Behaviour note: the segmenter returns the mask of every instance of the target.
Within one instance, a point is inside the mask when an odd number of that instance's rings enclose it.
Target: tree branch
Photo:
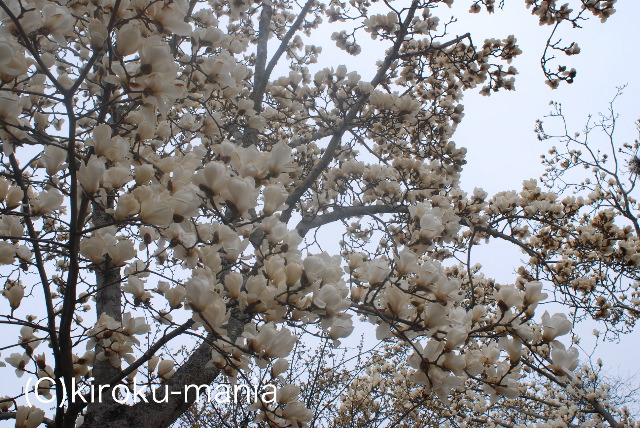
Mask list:
[[[351,128],[353,121],[360,112],[366,102],[370,98],[370,92],[361,95],[351,107],[346,114],[342,123],[335,131],[323,155],[300,185],[290,194],[285,203],[289,207],[282,212],[280,219],[285,223],[289,221],[294,208],[297,204],[304,193],[315,183],[317,179],[326,169],[332,160],[341,144],[342,137],[347,130]],[[409,26],[415,14],[418,2],[414,0],[411,5],[408,14],[399,31],[397,37],[391,50],[386,56],[379,68],[375,76],[370,83],[373,91],[386,77],[386,73],[395,59],[400,48],[405,40]]]
[[[365,206],[337,207],[332,212],[314,217],[303,217],[296,227],[296,230],[301,237],[304,237],[308,231],[326,224],[353,217],[359,217],[367,215],[398,213],[408,213],[408,207],[401,205],[369,205]]]
[[[430,47],[419,51],[411,52],[406,53],[397,55],[396,58],[403,59],[415,57],[420,56],[428,55],[432,53],[446,48],[456,44],[466,38],[470,39],[471,35],[467,32],[461,36],[456,37],[456,38],[439,45]]]

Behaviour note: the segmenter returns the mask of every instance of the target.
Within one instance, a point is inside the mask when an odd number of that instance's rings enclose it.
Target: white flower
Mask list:
[[[229,2],[230,14],[230,19],[234,20],[238,19],[242,13],[246,12],[249,8],[252,2],[247,0],[237,0]]]
[[[296,385],[290,384],[286,384],[277,389],[277,399],[278,403],[283,404],[291,402],[295,400],[298,396],[300,392],[300,387]]]
[[[509,285],[503,285],[500,289],[495,295],[494,298],[500,302],[504,303],[507,309],[514,307],[519,307],[522,303],[522,293],[513,286]]]
[[[447,323],[447,307],[439,303],[433,302],[429,302],[425,307],[423,313],[424,322],[426,327],[430,328],[434,328],[442,326]]]
[[[16,254],[16,249],[14,245],[9,242],[5,241],[0,241],[0,265],[6,265],[11,264],[14,262]]]
[[[423,235],[427,238],[432,239],[437,237],[444,231],[444,227],[440,218],[429,211],[420,218],[421,235]]]
[[[179,35],[188,36],[191,34],[192,30],[191,26],[185,22],[185,16],[187,16],[187,12],[188,6],[186,0],[177,0],[170,3],[155,3],[154,5],[157,10],[155,14],[155,19],[162,24],[165,30],[167,30]]]
[[[128,22],[117,30],[116,31],[116,49],[118,53],[123,56],[130,55],[138,51],[141,45],[142,39],[140,30],[138,25],[132,22]]]
[[[131,293],[137,301],[143,302],[147,302],[151,296],[149,292],[145,290],[143,281],[135,276],[129,276],[128,280],[126,285],[121,288],[125,292]]]
[[[241,292],[241,288],[243,283],[243,279],[241,274],[237,272],[230,272],[225,278],[225,287],[229,293],[230,297],[234,298],[238,298]]]
[[[384,299],[386,308],[393,314],[402,317],[404,316],[409,302],[408,295],[404,292],[398,288],[394,286],[390,286],[385,289],[384,295]]]
[[[258,189],[255,188],[255,180],[251,177],[240,178],[236,176],[229,179],[226,186],[222,192],[222,196],[228,204],[234,207],[239,215],[243,215],[245,213],[251,208],[255,207],[257,204]]]
[[[15,428],[35,428],[41,425],[44,420],[45,415],[43,410],[37,408],[32,406],[28,407],[24,406],[18,406],[16,414],[16,419]]]
[[[354,326],[350,314],[339,314],[339,316],[335,317],[332,322],[328,332],[331,339],[334,340],[334,344],[338,344],[340,343],[336,340],[340,338],[345,338],[349,336],[354,330]]]
[[[450,328],[446,336],[446,346],[445,344],[446,349],[450,350],[454,349],[465,342],[468,337],[468,333],[466,329],[460,326]]]
[[[117,207],[115,211],[114,216],[117,220],[121,220],[138,213],[140,209],[140,204],[132,193],[127,193],[119,197]]]
[[[397,259],[397,267],[400,274],[405,275],[417,272],[418,268],[418,259],[417,255],[413,252],[407,249],[403,249],[403,250],[399,252],[399,256]]]
[[[264,188],[263,194],[264,206],[263,210],[266,215],[270,215],[280,209],[286,200],[288,195],[284,187],[281,183],[277,185],[269,185]]]
[[[140,60],[142,64],[150,67],[150,72],[155,73],[164,73],[173,72],[176,66],[173,62],[173,57],[171,54],[170,47],[159,35],[155,34],[143,40],[140,52]]]
[[[290,354],[297,339],[288,329],[284,328],[278,331],[273,323],[268,323],[258,328],[252,324],[246,327],[243,336],[246,337],[250,349],[254,350],[259,357],[274,358],[283,358]]]
[[[219,194],[225,186],[228,174],[225,164],[218,162],[210,162],[201,170],[196,173],[193,178],[193,183],[202,188],[207,189],[215,194]]]
[[[212,289],[209,285],[209,282],[204,277],[196,276],[189,279],[185,285],[186,293],[186,297],[192,310],[198,312],[202,312],[206,310],[208,306],[214,304],[217,298],[217,294]]]
[[[20,49],[20,47],[8,40],[0,38],[0,75],[4,75],[3,79],[11,80],[27,71],[29,65]],[[33,17],[35,11],[27,11],[29,12],[24,12],[23,19],[21,19],[21,25],[26,18]],[[0,37],[4,31],[1,31],[8,28],[4,26],[0,32]]]
[[[170,205],[174,214],[174,218],[177,223],[180,218],[185,219],[197,215],[200,203],[194,191],[190,187],[186,187],[175,193],[170,200]]]
[[[542,288],[542,283],[539,281],[531,281],[526,284],[525,287],[524,304],[526,308],[525,314],[530,317],[532,317],[537,306],[540,301],[542,301],[549,296],[545,293],[541,292]]]
[[[16,375],[21,378],[25,372],[25,366],[29,363],[30,359],[26,354],[16,353],[12,353],[9,357],[5,358],[5,361],[15,368]]]
[[[164,293],[164,295],[172,309],[180,308],[185,295],[186,295],[186,291],[184,287],[180,286],[177,286],[170,289]]]
[[[81,163],[79,170],[77,174],[78,180],[86,193],[91,194],[95,193],[99,188],[101,181],[106,169],[104,163],[95,157],[92,157],[87,164]]]
[[[577,348],[573,347],[566,349],[558,343],[552,347],[551,356],[552,363],[549,368],[561,375],[568,374],[574,371],[578,365],[578,361],[579,353]]]
[[[304,403],[296,401],[287,403],[282,415],[286,419],[291,423],[293,428],[298,428],[304,425],[313,418],[313,414],[310,410],[305,407]]]
[[[107,170],[104,179],[105,187],[111,189],[118,189],[122,187],[131,180],[131,171],[129,167],[121,164],[117,164],[119,165],[112,167]]]
[[[91,42],[91,46],[94,48],[101,49],[108,37],[108,33],[107,29],[102,22],[96,19],[91,19],[87,27]]]
[[[176,371],[174,368],[174,361],[170,360],[163,360],[158,363],[157,370],[158,376],[166,380],[173,376]]]
[[[333,316],[340,312],[344,311],[350,307],[350,300],[346,298],[347,290],[339,289],[335,284],[325,284],[318,291],[313,293],[313,301],[314,305],[321,309],[321,313],[328,316]]]
[[[30,248],[25,245],[19,245],[16,251],[16,255],[22,260],[26,261],[30,261],[33,255],[33,254]]]
[[[572,323],[567,318],[564,314],[557,313],[550,317],[546,310],[542,316],[543,334],[543,338],[548,341],[550,341],[558,337],[566,334],[571,331]]]
[[[67,158],[67,151],[59,147],[51,145],[48,145],[45,149],[42,157],[44,165],[45,165],[47,174],[53,175],[59,171],[62,167]]]
[[[164,194],[160,194],[147,199],[141,203],[140,214],[141,219],[144,223],[160,226],[169,226],[173,220],[173,211],[170,204],[168,195]]]
[[[42,10],[43,18],[43,26],[48,29],[55,41],[64,46],[66,43],[65,36],[70,35],[73,31],[75,23],[73,16],[69,12],[69,8],[58,6],[52,3],[47,3]]]
[[[63,196],[57,189],[53,188],[53,189],[43,191],[39,194],[37,198],[33,199],[32,202],[34,213],[38,215],[49,214],[59,209],[62,204],[64,200]]]
[[[289,363],[286,359],[282,358],[278,358],[272,365],[271,370],[271,376],[274,377],[274,378],[287,371],[289,367]]]
[[[144,317],[132,317],[131,313],[127,312],[123,314],[122,323],[122,333],[129,336],[134,335],[139,335],[144,334],[150,331],[150,326],[146,322]],[[138,343],[136,338],[135,340],[137,344]]]
[[[80,242],[80,253],[91,260],[95,264],[100,264],[104,260],[104,256],[106,252],[106,244],[101,236],[96,235],[92,237],[86,238],[88,237],[83,238]]]
[[[524,343],[516,336],[510,339],[506,337],[502,337],[499,341],[499,345],[502,349],[506,350],[510,360],[513,362],[517,362],[521,358],[523,351],[522,344]]]
[[[155,170],[153,165],[146,164],[140,165],[135,167],[134,176],[135,180],[138,185],[142,185],[146,183],[154,178]]]
[[[366,276],[368,282],[372,285],[381,285],[387,278],[390,273],[389,263],[388,260],[380,258],[371,261],[367,263],[367,267]]]
[[[10,187],[7,193],[6,202],[7,208],[16,208],[21,203],[24,196],[24,192],[20,188],[16,187]]]
[[[272,174],[276,175],[282,172],[289,171],[291,168],[292,159],[291,158],[291,148],[285,143],[281,141],[273,147],[270,153],[269,158],[267,164],[267,170]]]
[[[4,295],[9,301],[12,311],[19,307],[24,296],[24,288],[19,282],[14,284],[9,288],[4,290]]]

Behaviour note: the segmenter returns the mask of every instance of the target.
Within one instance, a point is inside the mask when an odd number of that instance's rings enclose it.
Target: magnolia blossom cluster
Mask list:
[[[117,321],[106,314],[102,315],[88,336],[90,338],[87,344],[87,351],[93,350],[99,343],[101,352],[94,356],[98,360],[108,360],[113,366],[118,367],[122,358],[131,364],[135,359],[133,353],[133,346],[141,344],[135,336],[149,332],[149,327],[142,317],[132,318],[130,314],[126,313],[123,317],[122,321]]]
[[[410,427],[428,420],[434,422],[453,422],[460,425],[477,426],[501,426],[509,423],[527,426],[563,426],[571,424],[580,424],[586,426],[609,426],[605,421],[591,418],[584,400],[595,397],[589,393],[573,395],[563,388],[558,388],[548,379],[529,370],[523,371],[518,381],[518,393],[508,398],[502,397],[498,403],[495,393],[482,393],[477,379],[468,377],[458,390],[453,390],[444,402],[434,397],[434,393],[412,380],[411,369],[406,367],[407,349],[396,345],[389,345],[373,353],[366,365],[360,369],[346,391],[330,382],[331,387],[342,390],[334,424],[338,427],[348,427],[355,421],[374,421],[371,426],[380,427],[390,424],[401,427]],[[610,388],[598,378],[598,374],[585,365],[575,372],[571,388],[574,394],[577,390],[587,391],[604,390]],[[620,418],[622,426],[635,426],[634,421],[629,418],[627,410],[621,409],[617,414]],[[523,354],[521,362],[528,363],[533,361]],[[544,422],[540,422],[539,415],[544,415]],[[527,397],[537,397],[537,400],[527,400]]]

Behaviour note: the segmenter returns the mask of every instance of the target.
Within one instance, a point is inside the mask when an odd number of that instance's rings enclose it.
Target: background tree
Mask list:
[[[299,386],[299,397],[314,414],[308,423],[309,427],[415,427],[465,426],[477,427],[498,426],[506,427],[525,426],[602,426],[602,421],[587,401],[568,394],[564,388],[533,370],[524,370],[518,392],[510,396],[502,396],[487,392],[482,383],[471,379],[466,380],[464,390],[455,391],[444,400],[413,381],[407,363],[410,349],[396,342],[387,342],[372,349],[364,350],[362,344],[357,349],[342,349],[336,353],[326,341],[313,348],[298,349],[288,369],[275,378],[269,372],[257,377],[277,383],[287,393]],[[609,395],[607,406],[622,421],[632,427],[637,413],[638,387],[633,386],[637,379],[624,379],[611,377],[603,373],[602,365],[594,361],[583,364],[575,373],[583,379],[582,387],[590,391],[606,390]],[[256,410],[246,401],[223,403],[212,400],[208,402],[204,396],[180,417],[179,426],[185,428],[212,428],[253,426],[252,422]]]
[[[553,274],[554,289],[569,296],[573,288],[550,267],[564,240],[543,239],[546,227],[571,237],[577,266],[596,255],[612,274],[637,270],[637,230],[612,227],[621,212],[601,209],[597,199],[564,198],[526,181],[522,192],[504,192],[490,199],[480,188],[468,196],[458,187],[465,151],[449,140],[463,115],[462,91],[478,87],[482,93],[513,88],[515,69],[507,64],[520,52],[514,37],[474,44],[470,33],[454,36],[438,21],[439,8],[453,1],[371,2],[222,2],[125,0],[65,3],[0,0],[0,80],[1,176],[0,260],[8,305],[1,318],[8,336],[19,335],[4,347],[7,362],[18,374],[42,378],[36,395],[55,394],[55,407],[45,420],[43,411],[14,402],[26,393],[8,391],[0,418],[16,418],[16,426],[111,426],[160,427],[171,425],[195,400],[198,392],[185,386],[207,385],[221,377],[246,379],[253,364],[267,369],[290,356],[299,330],[307,330],[336,342],[352,333],[354,312],[376,325],[378,339],[394,337],[406,346],[407,375],[427,393],[445,400],[471,383],[488,396],[516,397],[527,371],[535,372],[614,427],[627,422],[607,404],[606,391],[590,391],[575,373],[578,352],[556,340],[572,328],[565,315],[534,317],[537,304],[546,297],[539,280]],[[515,285],[497,285],[470,266],[469,250],[484,238],[504,239],[526,250],[534,260]],[[361,50],[358,40],[367,32],[382,48],[374,77],[369,81],[343,66],[317,68],[321,48],[305,42],[325,20],[349,27],[330,36],[337,46],[356,56]],[[578,24],[590,14],[604,20],[614,12],[613,1],[576,0],[574,9],[547,1],[526,0],[526,4],[543,25]],[[314,416],[293,393],[285,401],[253,403],[257,424],[301,426]],[[340,255],[314,254],[312,234],[331,224],[344,224]],[[117,402],[139,381],[168,397],[158,404],[151,395],[135,404]],[[574,79],[575,71],[562,66],[552,72],[546,55],[542,66],[551,86]],[[193,353],[176,365],[172,353],[187,340]],[[564,47],[550,40],[547,52],[578,53],[577,44]],[[471,1],[471,11],[494,10],[494,1]],[[88,395],[65,401],[65,392],[77,386]],[[594,243],[589,238],[603,223],[608,236]],[[104,388],[103,400],[90,400],[89,387]],[[588,222],[581,214],[594,206]]]

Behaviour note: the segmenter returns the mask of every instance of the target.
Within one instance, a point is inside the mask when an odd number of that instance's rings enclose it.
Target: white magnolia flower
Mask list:
[[[282,358],[278,358],[272,365],[271,370],[271,376],[275,378],[276,377],[285,372],[289,369],[289,363],[286,359]]]
[[[116,31],[116,49],[118,53],[123,56],[130,55],[138,51],[142,42],[141,32],[138,24],[132,21],[125,24]]]
[[[182,286],[177,286],[170,289],[164,293],[164,295],[172,309],[180,308],[186,294],[186,289]]]
[[[5,358],[5,361],[15,368],[16,375],[21,378],[25,372],[26,365],[30,362],[28,355],[19,353],[12,353],[9,357]]]
[[[329,337],[333,340],[336,347],[340,342],[336,339],[342,338],[346,338],[353,332],[354,328],[353,322],[350,314],[340,314],[331,321],[331,326],[328,331]]]
[[[525,285],[524,304],[526,308],[525,314],[530,317],[532,317],[537,306],[539,302],[541,302],[549,296],[547,294],[542,292],[542,283],[539,281],[530,281]]]
[[[573,347],[566,349],[562,346],[557,344],[552,347],[551,356],[552,364],[548,367],[558,374],[563,375],[573,372],[578,367],[578,362],[579,352],[577,348]]]
[[[264,188],[263,193],[264,206],[263,210],[266,215],[270,215],[282,208],[282,206],[286,200],[288,195],[285,189],[280,183],[276,185],[269,185]]]
[[[444,231],[444,227],[440,218],[431,212],[426,212],[420,219],[420,224],[421,234],[427,238],[432,239],[438,237]]]
[[[204,312],[208,306],[213,305],[216,301],[218,297],[214,290],[211,288],[210,284],[206,278],[199,276],[194,276],[185,284],[186,296],[190,306],[195,312]]]
[[[405,275],[417,272],[418,268],[418,259],[417,255],[413,252],[407,249],[403,249],[403,250],[399,252],[399,256],[397,259],[397,268],[400,274]]]
[[[267,163],[267,170],[272,174],[276,175],[282,172],[287,172],[293,169],[291,153],[291,149],[286,143],[281,141],[272,148],[269,155],[269,159]]]
[[[255,180],[251,177],[240,178],[236,176],[231,178],[227,181],[226,186],[222,192],[222,196],[228,204],[232,204],[240,216],[247,212],[250,208],[254,208],[257,204],[258,190],[255,186]]]
[[[384,283],[391,271],[388,260],[380,258],[368,262],[366,266],[367,269],[366,274],[366,279],[371,285],[378,286]]]
[[[59,209],[63,203],[64,199],[63,195],[56,189],[49,189],[51,190],[46,190],[40,193],[37,198],[31,200],[34,212],[34,213],[38,215],[49,214]]]
[[[290,354],[297,339],[288,329],[284,328],[278,331],[273,323],[268,323],[258,328],[252,324],[246,327],[243,336],[247,338],[247,342],[250,349],[254,350],[259,358],[283,358]]]
[[[283,404],[289,403],[295,400],[298,396],[300,392],[300,387],[296,385],[290,384],[286,384],[277,389],[277,399],[278,403]]]
[[[16,419],[15,428],[35,428],[41,425],[44,420],[45,415],[44,411],[35,407],[31,406],[30,407],[24,406],[18,406],[16,414]]]
[[[331,317],[349,308],[351,303],[347,296],[348,290],[341,288],[334,284],[325,284],[318,291],[313,294],[313,304],[320,309],[323,314]]]
[[[121,220],[134,215],[138,213],[140,209],[140,205],[134,195],[130,193],[126,193],[118,198],[118,201],[114,216],[117,220]]]
[[[176,371],[174,368],[174,360],[161,360],[157,367],[157,372],[159,377],[166,380],[170,378],[174,375]]]
[[[141,203],[140,213],[140,217],[142,221],[148,224],[160,226],[168,226],[172,223],[174,214],[170,204],[169,197],[167,194],[160,194],[145,200]]]
[[[45,149],[42,157],[46,170],[47,174],[52,175],[56,174],[64,166],[63,164],[67,158],[67,151],[59,147],[51,145],[48,145]]]
[[[24,194],[23,190],[17,187],[10,187],[5,200],[7,208],[15,208],[19,206],[22,201]]]
[[[151,296],[149,292],[145,290],[144,284],[142,280],[135,276],[129,276],[128,280],[126,285],[122,287],[123,292],[131,293],[137,301],[142,302],[147,302]]]
[[[16,252],[16,248],[12,243],[5,241],[0,241],[0,265],[5,265],[12,264],[15,260]]]
[[[95,264],[100,264],[104,260],[104,256],[106,253],[106,244],[101,236],[95,234],[95,236],[83,238],[80,242],[80,253],[89,259]]]
[[[96,19],[91,19],[87,27],[91,42],[92,48],[101,49],[108,37],[108,32],[106,27],[100,20]]]
[[[64,46],[66,43],[65,36],[72,34],[75,26],[75,19],[70,13],[68,8],[51,3],[44,4],[42,11],[43,21],[43,26],[48,29],[52,37],[60,44]]]
[[[81,162],[79,170],[77,174],[78,180],[86,193],[91,194],[95,193],[99,189],[100,183],[106,170],[104,163],[95,157],[91,157],[88,163]]]
[[[494,298],[500,302],[504,303],[507,309],[516,307],[520,307],[522,304],[522,293],[513,286],[509,285],[503,285],[497,293],[496,292]]]
[[[25,291],[23,286],[18,282],[14,282],[10,288],[4,290],[4,295],[9,301],[12,311],[19,307],[24,296]]]
[[[566,315],[557,313],[550,317],[546,310],[542,317],[541,321],[543,328],[543,338],[548,341],[554,340],[555,338],[566,334],[571,331],[572,325],[571,321],[567,319]]]
[[[222,191],[225,186],[226,182],[229,177],[227,168],[223,162],[209,162],[204,168],[200,170],[194,175],[193,180],[194,183],[201,188],[207,189],[217,195]]]

